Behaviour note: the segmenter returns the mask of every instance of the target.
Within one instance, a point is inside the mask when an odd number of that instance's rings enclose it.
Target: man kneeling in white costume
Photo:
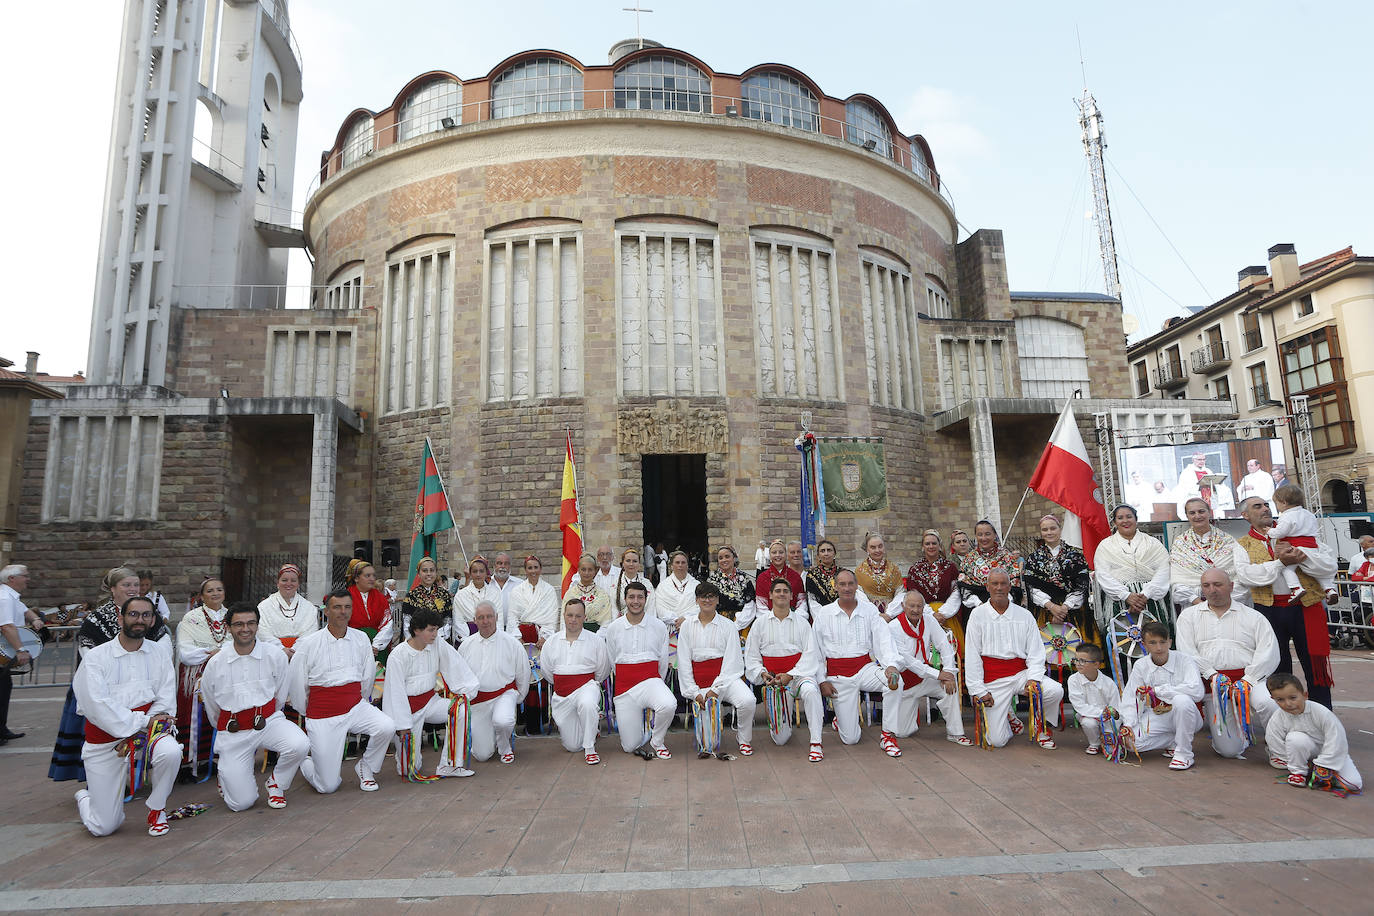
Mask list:
[[[516,719],[516,706],[530,692],[531,668],[525,647],[520,640],[498,627],[499,612],[492,601],[482,600],[474,606],[474,622],[478,628],[476,633],[464,639],[458,650],[477,678],[478,690],[472,701],[469,714],[471,725],[471,752],[474,759],[485,762],[498,752],[504,765],[515,761],[512,745],[512,736]]]
[[[476,696],[478,689],[477,677],[457,650],[446,641],[437,641],[443,620],[435,610],[422,607],[413,611],[409,620],[410,638],[392,649],[387,660],[387,672],[382,700],[382,712],[392,719],[396,732],[396,754],[398,775],[415,778],[420,773],[423,730],[426,724],[446,724],[445,737],[435,777],[468,777],[474,773],[465,767],[468,706],[462,699]]]

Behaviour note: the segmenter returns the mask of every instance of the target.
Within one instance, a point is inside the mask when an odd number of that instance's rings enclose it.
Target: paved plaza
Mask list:
[[[687,732],[669,735],[673,760],[648,762],[622,754],[613,739],[602,741],[603,765],[590,768],[551,738],[519,739],[516,765],[478,764],[475,778],[414,785],[399,781],[389,760],[379,793],[361,794],[350,774],[338,794],[322,797],[297,780],[285,809],[229,814],[210,783],[176,786],[171,803],[211,802],[215,807],[156,840],[145,835],[142,803],[130,802],[127,824],[112,838],[94,839],[80,826],[72,798],[76,783],[52,783],[45,776],[64,691],[48,688],[16,691],[10,726],[28,735],[0,749],[7,803],[0,817],[0,910],[155,907],[180,914],[254,911],[461,912],[969,912],[1368,913],[1370,865],[1374,857],[1374,796],[1339,798],[1278,783],[1261,754],[1242,762],[1216,759],[1199,736],[1197,767],[1174,774],[1153,754],[1138,768],[1085,757],[1080,733],[1063,735],[1057,751],[1043,751],[1022,738],[996,753],[952,745],[939,724],[904,742],[900,760],[883,756],[872,727],[858,746],[845,747],[829,732],[823,764],[806,763],[804,733],[777,749],[759,732],[754,757],[726,762],[696,759]],[[1349,733],[1352,755],[1367,777],[1374,772],[1374,654],[1353,650],[1334,654],[1337,709]]]

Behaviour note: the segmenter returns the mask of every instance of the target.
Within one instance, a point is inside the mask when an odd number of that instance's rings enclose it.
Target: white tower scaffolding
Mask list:
[[[1121,289],[1105,174],[1104,152],[1106,144],[1102,124],[1102,115],[1092,94],[1085,88],[1081,97],[1077,102],[1083,144],[1088,161],[1093,193],[1093,213],[1098,235],[1107,293],[1117,299],[1121,300]]]

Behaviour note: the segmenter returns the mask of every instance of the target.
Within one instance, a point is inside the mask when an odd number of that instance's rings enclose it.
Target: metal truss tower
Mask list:
[[[1102,124],[1102,115],[1092,94],[1086,88],[1077,103],[1083,144],[1088,161],[1093,193],[1093,212],[1098,235],[1107,293],[1120,301],[1121,289],[1105,174],[1104,151],[1106,145]]]

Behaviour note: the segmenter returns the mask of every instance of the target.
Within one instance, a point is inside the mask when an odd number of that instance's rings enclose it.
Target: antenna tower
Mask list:
[[[1102,125],[1102,115],[1092,94],[1085,88],[1081,97],[1077,102],[1083,144],[1088,161],[1092,184],[1095,223],[1097,228],[1107,293],[1120,300],[1121,294],[1117,259],[1106,183],[1104,159],[1103,153],[1106,145]]]

